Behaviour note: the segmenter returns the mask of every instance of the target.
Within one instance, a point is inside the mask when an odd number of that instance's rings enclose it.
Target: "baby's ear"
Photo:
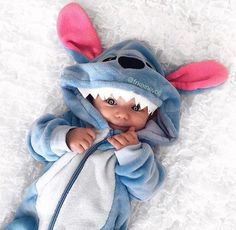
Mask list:
[[[60,40],[64,46],[72,56],[76,62],[83,63],[87,62],[93,59],[97,56],[102,52],[101,43],[99,38],[88,16],[84,10],[76,3],[71,3],[62,8],[58,16],[57,25],[57,29],[58,35]]]
[[[213,60],[211,60],[207,61],[197,62],[185,65],[181,67],[174,72],[168,75],[166,78],[180,93],[196,92],[215,87],[223,83],[227,80],[228,76],[228,72],[225,66]]]

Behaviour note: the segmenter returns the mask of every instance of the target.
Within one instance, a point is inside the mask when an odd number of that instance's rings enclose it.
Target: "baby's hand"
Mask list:
[[[139,142],[137,135],[137,134],[134,127],[130,127],[128,131],[127,132],[112,136],[106,140],[117,150],[119,150],[127,146],[132,145],[138,144]]]
[[[80,153],[81,154],[87,150],[93,143],[96,137],[96,134],[93,129],[89,128],[74,128],[69,131],[66,136],[66,142],[69,148],[74,152]]]

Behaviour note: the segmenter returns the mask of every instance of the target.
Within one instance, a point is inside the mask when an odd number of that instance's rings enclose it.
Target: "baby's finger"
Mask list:
[[[130,132],[131,130],[131,132],[135,131],[135,127],[131,127],[133,126],[129,127],[128,131],[126,132]]]
[[[129,143],[136,140],[136,133],[126,132],[128,133],[123,133],[124,139],[125,137],[128,142]]]
[[[127,140],[126,137],[122,134],[118,135],[116,135],[112,137],[114,139],[124,146],[125,144],[126,146],[129,142],[128,138]]]
[[[89,142],[85,139],[81,140],[79,144],[80,144],[80,147],[81,145],[83,149],[86,150],[91,146],[91,143]]]
[[[115,139],[113,138],[108,138],[107,141],[117,150],[121,149],[123,147],[121,143]]]
[[[84,153],[85,151],[84,147],[80,144],[79,143],[75,152],[78,152],[80,154]]]
[[[84,136],[83,140],[84,138],[88,143],[89,141],[90,146],[94,141],[94,138],[90,135],[88,133]]]
[[[124,133],[127,133],[132,134],[136,134],[135,128],[134,127],[130,127],[127,132]]]
[[[96,137],[96,135],[95,131],[91,128],[87,128],[87,133],[91,136],[94,141]]]

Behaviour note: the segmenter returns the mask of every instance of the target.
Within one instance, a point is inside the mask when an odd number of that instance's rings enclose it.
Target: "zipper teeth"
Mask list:
[[[77,178],[81,171],[85,163],[88,158],[94,151],[98,146],[106,142],[106,138],[105,140],[103,140],[94,145],[87,153],[81,161],[80,163],[73,174],[64,191],[59,202],[58,203],[55,210],[48,228],[48,230],[52,230],[54,226],[60,211],[63,204],[69,192]]]

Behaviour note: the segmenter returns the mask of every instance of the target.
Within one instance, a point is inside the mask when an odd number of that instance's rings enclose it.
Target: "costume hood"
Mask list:
[[[86,98],[87,94],[92,94],[94,98],[99,94],[101,98],[108,98],[112,93],[115,98],[121,96],[128,101],[134,97],[137,103],[143,108],[147,106],[150,114],[158,107],[157,116],[150,121],[145,129],[138,132],[141,138],[146,139],[151,142],[160,143],[168,142],[173,140],[178,136],[179,122],[180,96],[177,90],[165,79],[164,74],[157,60],[150,50],[141,42],[134,40],[130,40],[119,43],[107,50],[90,62],[78,64],[65,68],[61,76],[61,85],[65,102],[67,105],[76,116],[90,124],[97,129],[103,129],[108,128],[108,125],[101,115]]]

